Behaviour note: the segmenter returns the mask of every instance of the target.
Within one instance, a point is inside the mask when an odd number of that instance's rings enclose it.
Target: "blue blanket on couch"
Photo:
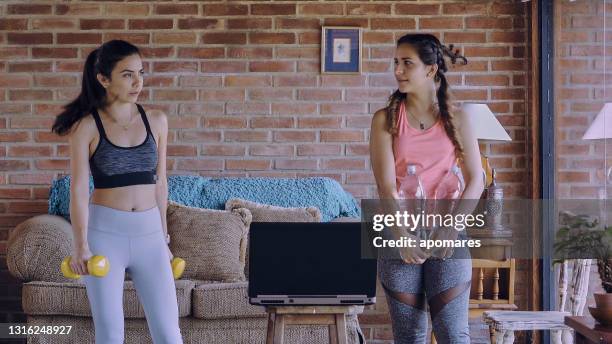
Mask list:
[[[198,176],[182,175],[168,176],[169,199],[178,203],[194,207],[216,209],[223,209],[227,200],[233,198],[239,198],[261,203],[285,207],[299,207],[314,206],[320,209],[323,221],[329,221],[338,217],[361,217],[361,212],[358,203],[350,193],[346,192],[338,182],[330,178],[317,177],[309,178],[207,178]],[[53,181],[50,191],[49,200],[49,213],[62,216],[69,221],[70,183],[70,177],[66,176]],[[93,181],[90,177],[90,194],[93,190]]]

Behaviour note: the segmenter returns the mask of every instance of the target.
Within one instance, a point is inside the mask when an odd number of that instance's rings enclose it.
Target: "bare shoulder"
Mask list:
[[[149,116],[150,121],[152,121],[156,124],[160,126],[164,125],[167,121],[167,115],[162,110],[156,109],[152,109],[147,112]]]
[[[94,119],[92,115],[87,115],[82,118],[75,123],[71,129],[69,135],[72,141],[78,141],[79,143],[91,141],[94,137],[97,131],[96,124]]]
[[[387,113],[385,108],[384,108],[377,110],[374,114],[372,120],[372,129],[377,128],[375,129],[381,128],[385,128],[386,126],[387,117]]]

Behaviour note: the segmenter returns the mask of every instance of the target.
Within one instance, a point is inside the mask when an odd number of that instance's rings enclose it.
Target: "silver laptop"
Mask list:
[[[249,282],[248,291],[250,303],[258,305],[361,305],[376,303],[376,259],[361,259],[361,222],[345,223],[251,223],[249,238]]]

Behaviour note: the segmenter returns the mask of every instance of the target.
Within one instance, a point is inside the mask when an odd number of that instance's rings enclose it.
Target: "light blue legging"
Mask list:
[[[90,203],[89,207],[88,242],[92,254],[106,256],[110,263],[110,272],[104,277],[83,276],[92,312],[95,329],[95,343],[100,344],[123,344],[124,338],[123,287],[126,269],[133,280],[140,301],[143,306],[151,336],[155,344],[171,344],[182,343],[178,317],[178,309],[175,286],[162,228],[159,209],[155,207],[144,211],[132,212],[119,210]]]
[[[424,344],[426,340],[428,320],[425,302],[427,302],[431,314],[433,331],[439,344],[445,344],[449,343],[458,344],[470,343],[468,316],[469,296],[471,277],[471,261],[468,249],[455,249],[453,256],[445,260],[429,258],[422,264],[407,264],[398,259],[379,258],[378,263],[379,278],[385,292],[392,321],[392,326],[395,344]]]

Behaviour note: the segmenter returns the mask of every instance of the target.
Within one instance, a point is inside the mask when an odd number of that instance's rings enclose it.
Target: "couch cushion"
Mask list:
[[[72,241],[73,236],[71,224],[61,217],[52,215],[40,215],[31,218],[21,223],[12,231],[7,243],[7,265],[10,272],[17,278],[23,281],[67,282],[71,280],[64,277],[60,271],[60,265],[64,257],[71,255]]]
[[[171,239],[170,248],[175,256],[183,258],[186,262],[183,278],[190,279],[225,281],[232,281],[245,280],[244,270],[248,229],[251,221],[251,215],[248,209],[242,208],[234,209],[230,211],[193,208],[170,202],[167,209],[167,226]]]
[[[266,204],[259,203],[241,199],[234,198],[227,201],[225,207],[226,210],[230,210],[240,208],[248,208],[252,215],[252,222],[321,222],[321,214],[318,208],[314,207],[282,207]]]
[[[23,284],[22,295],[22,305],[24,312],[29,315],[60,315],[91,316],[91,311],[84,284],[72,283],[62,283],[35,281]],[[145,314],[137,296],[136,290],[132,281],[125,281],[124,286],[123,303],[125,318],[144,318]],[[192,290],[195,284],[189,280],[176,280],[175,282],[179,312],[179,316],[183,317],[191,315],[191,310]]]
[[[197,318],[206,319],[216,319],[239,318],[258,316],[266,316],[264,307],[249,304],[247,290],[248,286],[248,282],[221,283],[210,281],[194,281],[196,284],[192,294],[192,305],[193,303],[192,315]]]

